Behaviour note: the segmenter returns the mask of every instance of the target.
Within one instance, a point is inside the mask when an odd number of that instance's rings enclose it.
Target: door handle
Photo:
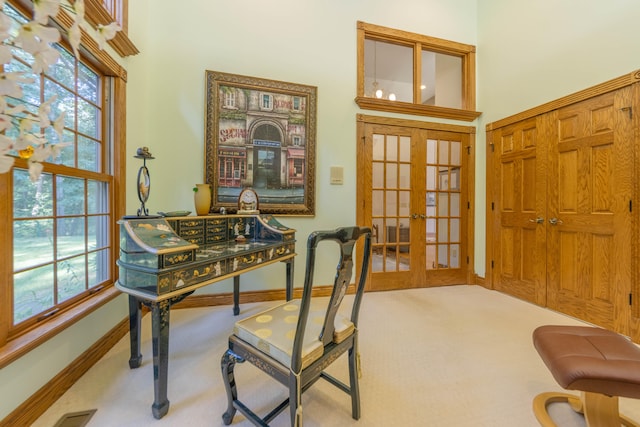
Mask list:
[[[559,225],[563,224],[563,221],[559,219],[554,217],[554,218],[549,219],[549,223],[552,225]]]
[[[529,222],[534,223],[535,223],[539,224],[544,222],[544,218],[540,217],[538,217],[534,219],[529,219]]]
[[[413,215],[412,213],[412,218],[415,219],[419,218],[418,217],[418,214],[414,213]]]

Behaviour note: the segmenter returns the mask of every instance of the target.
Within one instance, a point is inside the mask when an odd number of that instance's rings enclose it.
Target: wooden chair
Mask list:
[[[533,333],[533,340],[535,348],[559,385],[568,390],[577,390],[581,392],[580,396],[559,392],[544,392],[534,398],[533,412],[542,427],[557,427],[546,410],[549,404],[557,402],[568,402],[572,409],[584,415],[587,427],[604,427],[615,426],[640,427],[638,423],[620,414],[618,403],[619,397],[640,398],[640,348],[622,335],[601,328],[588,326],[566,326],[547,325],[536,328]]]
[[[306,268],[302,298],[286,302],[263,312],[237,322],[229,339],[229,347],[222,357],[221,368],[228,399],[228,408],[222,416],[224,424],[230,425],[237,410],[256,425],[265,426],[289,405],[292,426],[302,426],[302,394],[321,377],[351,396],[352,417],[357,420],[360,416],[360,405],[358,379],[359,366],[358,347],[358,315],[367,276],[371,249],[371,229],[364,227],[344,227],[331,231],[315,231],[308,236]],[[278,381],[289,389],[289,397],[261,418],[238,399],[234,370],[236,363],[249,362]],[[316,248],[323,241],[337,242],[339,249],[339,261],[330,299],[312,298]],[[338,312],[352,277],[354,248],[361,237],[364,241],[362,264],[359,269],[357,286],[350,317],[345,316]],[[323,371],[330,364],[348,350],[349,386]]]

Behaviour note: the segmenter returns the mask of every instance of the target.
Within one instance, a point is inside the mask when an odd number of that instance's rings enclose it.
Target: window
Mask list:
[[[261,110],[265,110],[270,111],[273,109],[272,104],[272,95],[264,93],[261,96],[262,101],[261,104]]]
[[[236,103],[235,92],[231,91],[224,91],[223,107],[228,109],[232,109],[236,108]]]
[[[31,111],[36,111],[41,103],[56,95],[51,111],[66,111],[64,131],[60,140],[54,132],[46,135],[51,143],[65,143],[56,156],[47,160],[38,182],[31,182],[26,161],[17,158],[12,172],[0,175],[0,228],[10,234],[0,240],[0,249],[7,259],[0,271],[0,348],[9,340],[22,336],[40,335],[38,327],[53,319],[60,325],[65,325],[64,317],[85,315],[83,303],[92,308],[117,294],[112,285],[115,279],[115,257],[117,253],[117,232],[114,228],[115,220],[124,213],[123,190],[117,183],[123,180],[124,129],[117,118],[123,116],[124,70],[105,65],[114,63],[105,52],[82,48],[91,54],[92,59],[78,58],[62,42],[56,46],[60,54],[58,62],[50,67],[45,75],[34,75],[35,83],[23,86],[23,96],[19,99],[12,98],[7,101],[13,105],[21,104]],[[24,65],[33,59],[25,51],[13,50],[13,60],[4,68],[6,72],[26,69]],[[6,2],[4,9],[15,25],[26,20],[19,10]],[[114,105],[118,105],[119,114],[111,115]],[[11,346],[23,352],[20,346]],[[47,328],[48,334],[56,333]]]
[[[358,84],[356,102],[361,108],[375,110],[472,121],[481,114],[475,111],[475,47],[473,46],[359,22],[358,27]]]

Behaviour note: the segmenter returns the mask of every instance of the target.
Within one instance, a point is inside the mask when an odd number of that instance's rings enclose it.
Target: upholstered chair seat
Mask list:
[[[235,323],[233,331],[234,335],[255,347],[290,368],[293,347],[301,300],[298,299],[286,302]],[[302,370],[323,355],[324,347],[319,338],[323,325],[327,308],[328,298],[313,298],[310,305],[308,322],[302,345]],[[334,323],[333,343],[340,343],[352,333],[355,327],[349,318],[337,313]]]

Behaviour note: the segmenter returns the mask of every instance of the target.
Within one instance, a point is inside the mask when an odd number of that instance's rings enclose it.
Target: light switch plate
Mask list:
[[[332,166],[330,169],[330,184],[335,185],[341,185],[344,183],[343,176],[343,167],[341,166]]]

